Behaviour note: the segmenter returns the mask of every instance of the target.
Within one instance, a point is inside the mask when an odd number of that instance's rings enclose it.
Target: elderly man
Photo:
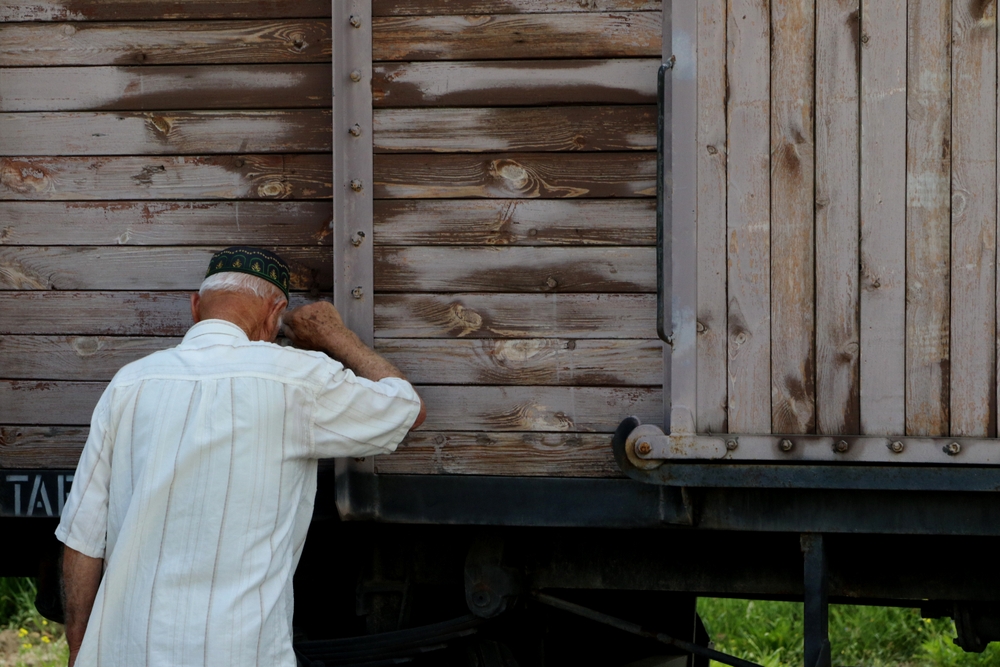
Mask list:
[[[190,303],[194,324],[177,347],[155,353],[122,368],[101,396],[56,536],[63,542],[66,631],[73,663],[89,666],[295,666],[291,640],[292,580],[312,516],[318,458],[361,457],[393,451],[408,430],[424,421],[423,402],[397,368],[362,343],[343,323],[332,305],[318,302],[290,312],[284,318],[285,333],[300,350],[274,344],[288,299],[289,268],[278,256],[258,248],[234,247],[213,255],[206,279]]]

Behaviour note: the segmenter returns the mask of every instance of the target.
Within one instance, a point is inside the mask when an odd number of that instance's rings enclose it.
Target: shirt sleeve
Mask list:
[[[73,484],[64,506],[60,522],[55,533],[57,539],[69,547],[89,557],[104,558],[107,536],[107,522],[113,439],[109,427],[110,387],[102,396],[92,416],[90,432],[73,478]]]
[[[420,409],[420,399],[411,384],[399,378],[387,378],[374,382],[357,376],[351,371],[342,367],[333,373],[327,384],[317,395],[313,426],[313,454],[316,458],[359,457],[392,452],[402,440],[418,416]]]

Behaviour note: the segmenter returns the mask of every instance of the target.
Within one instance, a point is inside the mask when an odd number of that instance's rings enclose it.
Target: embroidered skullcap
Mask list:
[[[259,248],[244,246],[233,246],[220,251],[213,255],[205,277],[226,272],[240,272],[261,278],[277,286],[284,294],[287,300],[289,293],[290,272],[288,264],[275,253]]]

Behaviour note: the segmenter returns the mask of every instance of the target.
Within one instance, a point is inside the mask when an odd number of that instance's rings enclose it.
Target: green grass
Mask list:
[[[1000,667],[1000,644],[993,644],[982,654],[966,653],[951,642],[956,633],[951,619],[921,619],[918,609],[830,605],[830,632],[834,667]],[[770,667],[802,667],[803,605],[795,603],[701,598],[698,607],[716,649]],[[713,661],[713,667],[722,667]]]
[[[36,584],[32,578],[0,578],[0,650],[0,667],[56,667],[65,665],[68,658],[68,651],[62,627],[45,619],[36,609],[34,603]]]

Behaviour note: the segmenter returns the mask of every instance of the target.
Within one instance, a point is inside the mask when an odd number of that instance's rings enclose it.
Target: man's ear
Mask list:
[[[288,304],[287,300],[280,300],[270,306],[267,315],[268,332],[273,332],[270,339],[272,343],[275,341],[279,332],[280,324],[280,319]]]
[[[200,297],[200,293],[193,293],[191,296],[191,311],[192,319],[194,323],[198,323],[201,319],[199,311]]]

